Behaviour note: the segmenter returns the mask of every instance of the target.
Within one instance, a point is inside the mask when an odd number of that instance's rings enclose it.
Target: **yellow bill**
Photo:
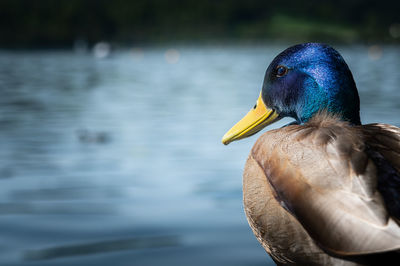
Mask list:
[[[253,109],[250,110],[245,117],[244,117],[237,123],[224,135],[222,139],[222,143],[226,145],[233,141],[248,137],[256,133],[262,129],[266,126],[280,119],[279,114],[274,110],[269,108],[265,105],[263,101],[260,92],[260,96],[258,97],[257,102]]]

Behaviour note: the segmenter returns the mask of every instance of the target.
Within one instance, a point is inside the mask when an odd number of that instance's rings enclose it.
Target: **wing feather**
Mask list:
[[[318,245],[328,252],[342,256],[368,254],[400,250],[400,229],[393,216],[386,207],[385,200],[379,186],[379,180],[381,172],[368,150],[375,149],[382,153],[389,154],[389,160],[395,169],[400,169],[400,161],[396,161],[400,150],[399,129],[392,127],[382,133],[381,140],[374,142],[375,146],[370,144],[371,140],[365,141],[362,128],[351,127],[345,123],[330,119],[323,119],[313,121],[304,126],[289,126],[280,130],[267,132],[258,140],[253,149],[251,155],[263,169],[270,183],[277,195],[285,204],[292,215],[296,218]],[[383,128],[375,125],[367,128],[367,132],[371,132],[371,139],[377,127]],[[282,141],[278,144],[270,144],[274,139]],[[390,145],[399,149],[391,150]]]

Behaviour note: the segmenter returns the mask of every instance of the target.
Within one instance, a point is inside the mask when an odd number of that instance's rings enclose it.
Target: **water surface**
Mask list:
[[[270,61],[286,45],[254,46],[163,47],[115,51],[109,58],[99,59],[89,54],[77,54],[67,51],[15,52],[0,51],[0,263],[6,265],[265,265],[273,264],[256,240],[246,222],[241,199],[241,175],[247,155],[257,137],[253,137],[225,146],[220,143],[222,135],[253,106],[261,88],[264,72]],[[400,48],[392,46],[380,47],[382,54],[371,54],[371,48],[362,46],[338,47],[352,70],[360,92],[363,123],[380,121],[400,126],[400,71]],[[286,119],[275,125],[279,127],[291,120]]]

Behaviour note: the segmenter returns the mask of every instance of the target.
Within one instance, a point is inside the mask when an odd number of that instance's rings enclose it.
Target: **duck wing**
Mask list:
[[[259,138],[250,155],[263,170],[271,187],[274,191],[276,200],[298,221],[317,244],[328,253],[340,256],[362,255],[400,250],[400,228],[396,221],[396,217],[388,211],[382,191],[379,185],[380,173],[379,166],[374,156],[385,158],[380,152],[374,150],[365,144],[363,128],[350,126],[333,118],[329,119],[316,117],[313,121],[302,126],[289,126],[285,128],[268,132]],[[379,145],[389,148],[391,141]],[[396,160],[394,151],[392,155],[392,160]],[[374,130],[370,129],[372,135]]]
[[[400,129],[394,126],[386,124],[369,124],[361,127],[365,138],[366,143],[368,146],[368,153],[378,167],[378,189],[384,198],[388,210],[391,215],[396,218],[396,222],[400,223],[400,142]]]
[[[400,128],[391,125],[385,124],[375,123],[361,126],[366,141],[370,147],[377,151],[381,153],[385,159],[391,163],[393,167],[395,167],[398,172],[400,172]]]

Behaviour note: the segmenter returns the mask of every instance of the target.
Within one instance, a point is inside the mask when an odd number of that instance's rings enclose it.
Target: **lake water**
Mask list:
[[[0,51],[0,264],[7,265],[274,265],[258,243],[247,224],[242,205],[241,176],[246,157],[257,137],[253,137],[225,146],[221,144],[221,136],[253,106],[261,88],[265,69],[276,54],[288,45],[169,47],[160,47],[115,51],[109,57],[101,59],[94,57],[91,53],[81,54],[66,51],[14,52]],[[352,70],[360,92],[363,123],[378,121],[400,126],[400,48],[395,46],[337,46]],[[275,125],[279,127],[291,120],[286,119]]]

